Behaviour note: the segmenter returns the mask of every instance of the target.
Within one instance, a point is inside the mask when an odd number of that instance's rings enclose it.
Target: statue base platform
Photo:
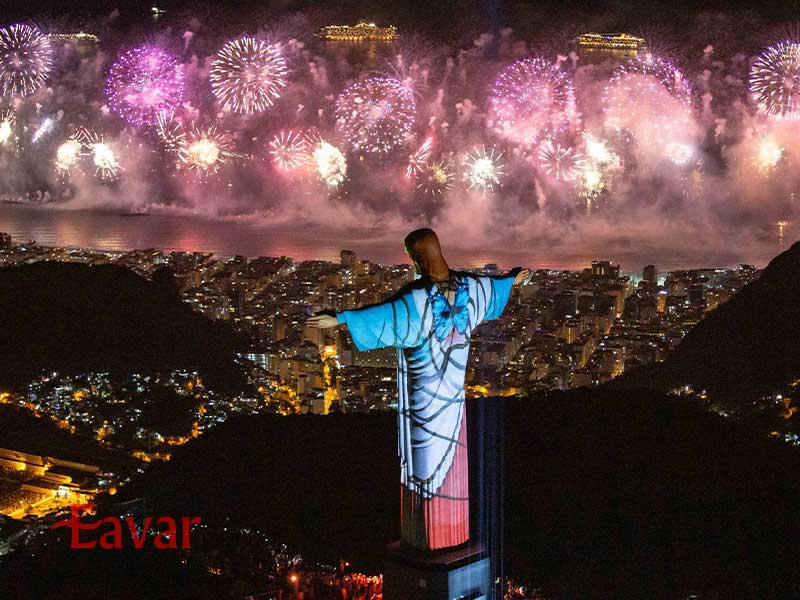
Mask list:
[[[424,552],[414,549],[401,547],[399,541],[388,546],[388,557],[384,573],[383,588],[383,600],[487,600],[491,599],[490,563],[488,554],[483,547],[474,545],[465,545],[432,552]]]

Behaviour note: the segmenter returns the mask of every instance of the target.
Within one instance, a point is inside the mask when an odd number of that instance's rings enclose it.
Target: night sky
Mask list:
[[[602,21],[619,29],[638,27],[656,23],[666,27],[676,27],[704,12],[738,12],[757,13],[758,19],[766,24],[797,19],[791,3],[771,2],[755,3],[740,1],[686,0],[667,2],[564,2],[556,0],[543,0],[535,2],[513,2],[509,1],[479,2],[444,0],[433,2],[420,1],[380,2],[374,0],[306,1],[263,2],[259,1],[223,2],[172,0],[132,0],[125,2],[106,0],[64,2],[55,0],[34,0],[27,2],[13,0],[3,7],[4,21],[32,19],[37,20],[80,23],[98,23],[117,9],[124,23],[148,22],[153,4],[165,10],[167,19],[180,13],[193,12],[218,16],[223,21],[230,19],[240,22],[247,17],[279,16],[295,12],[321,11],[330,14],[394,23],[400,27],[412,28],[447,39],[467,28],[485,30],[513,25],[521,34],[533,34],[543,15],[555,25],[557,20],[576,21]]]

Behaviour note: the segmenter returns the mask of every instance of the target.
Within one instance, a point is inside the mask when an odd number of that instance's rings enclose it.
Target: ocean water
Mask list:
[[[388,264],[409,262],[402,249],[402,233],[393,235],[376,228],[347,231],[317,226],[277,227],[251,219],[215,219],[173,214],[133,215],[108,211],[66,210],[49,207],[0,203],[0,232],[7,232],[17,241],[35,240],[39,245],[121,250],[156,248],[166,251],[199,251],[224,256],[239,254],[247,256],[289,256],[297,260],[321,260],[338,261],[341,249],[354,250],[360,258]],[[644,264],[655,264],[662,270],[684,268],[726,266],[747,262],[761,266],[787,247],[772,240],[744,252],[734,249],[712,249],[703,254],[681,252],[681,248],[666,249],[648,246],[647,240],[598,246],[576,244],[573,250],[565,252],[563,245],[558,250],[546,246],[516,245],[512,243],[490,245],[483,241],[441,239],[449,263],[455,267],[478,267],[488,263],[496,263],[505,268],[516,266],[574,269],[588,266],[593,259],[608,259],[620,263],[625,270],[639,271]]]

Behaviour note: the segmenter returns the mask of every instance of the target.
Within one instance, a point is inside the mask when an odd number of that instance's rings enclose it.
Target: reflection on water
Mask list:
[[[250,256],[289,256],[298,260],[321,260],[338,261],[340,249],[352,249],[362,258],[384,263],[404,263],[409,261],[402,250],[402,233],[388,235],[378,228],[345,231],[301,225],[295,228],[275,227],[251,219],[217,220],[168,214],[140,215],[125,215],[109,212],[66,210],[0,203],[0,232],[7,232],[17,241],[33,240],[44,246],[84,247],[114,250],[156,248],[166,251],[196,251],[224,256],[239,254]],[[459,267],[475,267],[494,262],[505,268],[520,265],[536,268],[553,268],[576,269],[588,266],[592,259],[608,258],[622,264],[623,269],[639,271],[644,264],[653,263],[664,269],[722,266],[748,261],[760,266],[783,249],[769,244],[755,256],[737,256],[718,252],[702,256],[681,254],[677,248],[668,253],[648,247],[646,243],[625,243],[611,249],[608,245],[575,247],[574,254],[542,246],[504,244],[485,248],[483,240],[471,246],[469,240],[442,239],[450,264]]]
[[[405,262],[400,243],[377,241],[374,236],[341,236],[340,232],[305,229],[276,228],[247,219],[222,221],[175,215],[128,215],[109,212],[61,210],[0,203],[0,231],[8,233],[17,241],[33,240],[44,246],[85,247],[114,250],[157,248],[166,251],[190,251],[209,252],[222,256],[241,254],[249,256],[290,256],[297,259],[338,260],[340,249],[348,247],[374,260],[393,262]]]

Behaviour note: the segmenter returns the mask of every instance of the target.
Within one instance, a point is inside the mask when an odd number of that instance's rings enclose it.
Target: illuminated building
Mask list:
[[[16,472],[19,477],[14,488],[5,492],[0,498],[0,511],[14,518],[21,518],[28,514],[43,514],[71,503],[91,501],[101,488],[99,481],[101,470],[98,466],[55,457],[28,453],[6,448],[0,448],[0,469]],[[21,498],[28,498],[22,502],[14,502]]]
[[[329,41],[349,41],[353,42],[374,41],[394,41],[398,38],[397,29],[393,26],[383,27],[379,27],[372,23],[359,22],[355,26],[343,25],[330,25],[322,28],[317,35],[322,38]]]

